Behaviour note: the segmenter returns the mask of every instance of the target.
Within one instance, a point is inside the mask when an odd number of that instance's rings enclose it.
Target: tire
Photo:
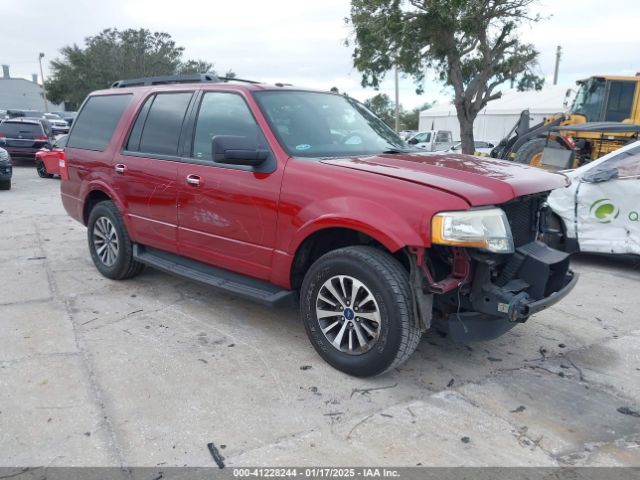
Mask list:
[[[4,180],[0,181],[0,190],[10,190],[11,188],[11,179],[7,179],[9,180]]]
[[[89,215],[87,234],[90,253],[95,266],[102,275],[110,279],[119,280],[130,278],[140,273],[145,266],[133,258],[133,246],[121,216],[116,206],[110,201],[102,201],[94,206]],[[109,242],[102,239],[110,238]]]
[[[518,163],[536,166],[541,166],[534,161],[537,155],[541,155],[546,144],[546,139],[542,138],[536,138],[531,140],[530,140],[520,147],[516,153],[514,161]]]
[[[48,178],[48,174],[46,168],[46,167],[43,161],[38,161],[36,165],[36,169],[37,173],[40,178]]]
[[[311,343],[322,358],[333,367],[348,374],[359,377],[366,377],[381,374],[404,363],[417,347],[422,333],[414,323],[408,274],[399,262],[389,254],[369,246],[354,246],[334,250],[319,258],[306,273],[301,289],[300,298],[302,319]],[[360,282],[364,289],[358,286],[356,300],[351,304],[345,297],[352,297],[353,289],[357,284],[350,279]],[[338,294],[343,293],[342,300],[335,301],[337,297],[331,294],[326,285],[331,285]],[[354,337],[351,353],[347,353],[349,334]],[[378,324],[366,319],[376,315],[370,311],[378,312]],[[321,307],[321,312],[330,313],[319,319],[316,307]],[[365,347],[360,341],[359,332],[369,342]],[[365,327],[378,335],[364,335],[367,331]],[[338,314],[332,316],[334,307]],[[327,327],[338,322],[334,328]],[[342,348],[336,348],[336,341]],[[342,282],[338,276],[344,276]],[[369,317],[357,317],[365,314]],[[333,305],[324,300],[331,300]],[[328,332],[323,334],[322,328]],[[369,293],[373,300],[368,299]],[[338,338],[342,329],[343,334]]]
[[[562,251],[566,251],[566,227],[562,218],[550,211],[545,218],[545,222],[547,229],[553,230],[554,233],[544,235],[544,243],[548,245],[551,248]]]

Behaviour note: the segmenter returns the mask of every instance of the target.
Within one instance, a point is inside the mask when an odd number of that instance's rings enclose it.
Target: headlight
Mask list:
[[[510,227],[504,211],[498,208],[490,208],[465,211],[442,212],[434,216],[432,220],[432,243],[475,248],[498,253],[514,253],[514,245]]]

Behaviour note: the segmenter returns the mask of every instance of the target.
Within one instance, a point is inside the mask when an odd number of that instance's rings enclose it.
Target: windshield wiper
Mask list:
[[[390,148],[388,149],[383,151],[382,153],[385,154],[394,154],[409,153],[415,150],[404,149],[394,148]]]

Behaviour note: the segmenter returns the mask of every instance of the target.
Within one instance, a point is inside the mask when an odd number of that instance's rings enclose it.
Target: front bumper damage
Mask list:
[[[499,265],[489,259],[477,259],[470,290],[461,300],[467,311],[463,313],[450,313],[447,319],[449,336],[455,341],[464,342],[495,339],[520,323],[526,322],[530,316],[555,304],[565,297],[577,284],[578,275],[569,269],[569,254],[551,248],[538,240],[519,247],[506,263]]]
[[[453,263],[452,275],[437,283],[427,278],[432,293],[436,294],[434,300],[434,309],[437,313],[438,328],[444,329],[452,340],[462,343],[494,339],[507,332],[516,325],[527,321],[529,317],[559,302],[576,286],[578,275],[569,269],[569,254],[555,250],[538,241],[533,241],[519,247],[513,255],[505,255],[470,253],[467,270],[462,270]],[[437,291],[443,282],[450,286],[445,291]],[[454,280],[458,288],[449,288]],[[459,252],[453,256],[460,258]]]

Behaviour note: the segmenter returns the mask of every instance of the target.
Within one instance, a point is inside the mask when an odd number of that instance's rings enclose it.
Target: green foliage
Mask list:
[[[419,126],[419,120],[420,112],[425,110],[431,107],[433,103],[426,103],[409,111],[403,112],[400,117],[400,124],[401,130],[418,130]]]
[[[380,93],[364,101],[364,105],[386,123],[389,127],[394,128],[395,124],[395,104],[386,93]]]
[[[533,90],[540,91],[544,86],[545,82],[545,78],[536,75],[530,72],[525,72],[519,79],[516,87],[517,91],[521,91]]]
[[[182,60],[184,48],[177,45],[168,33],[160,32],[152,32],[146,29],[106,29],[95,36],[86,38],[84,48],[77,45],[65,46],[60,50],[61,56],[50,63],[52,74],[46,84],[48,97],[53,103],[67,102],[79,105],[90,91],[107,88],[116,80],[149,76],[202,72],[209,71],[213,65],[201,60]]]
[[[439,80],[453,89],[455,105],[460,123],[463,148],[466,152],[473,153],[473,123],[478,113],[490,101],[501,96],[497,88],[506,81],[515,80],[536,58],[538,53],[532,45],[520,42],[517,29],[523,22],[539,20],[529,15],[528,8],[536,0],[352,0],[350,18],[346,21],[352,24],[354,49],[353,56],[354,65],[362,74],[362,85],[377,88],[385,74],[395,66],[421,83],[429,71],[434,72]]]

